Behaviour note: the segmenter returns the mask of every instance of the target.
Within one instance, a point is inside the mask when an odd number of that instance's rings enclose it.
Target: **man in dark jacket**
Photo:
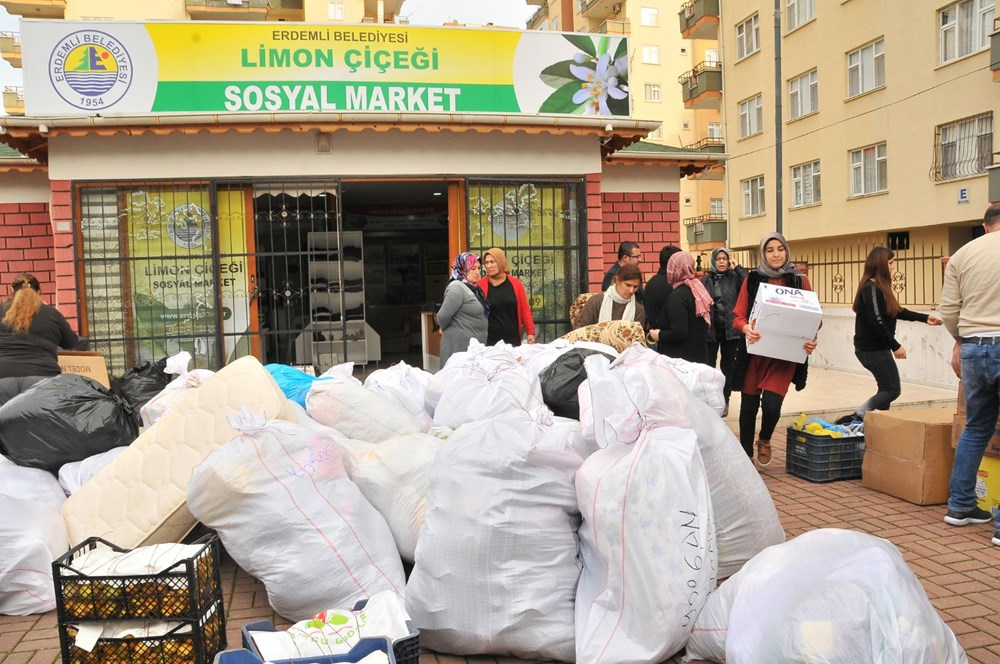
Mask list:
[[[629,264],[638,266],[641,259],[641,251],[638,243],[626,241],[619,244],[617,261],[608,270],[602,282],[601,292],[606,291],[611,285],[620,269]],[[640,303],[644,303],[644,297],[643,286],[641,285],[636,294],[636,300]]]
[[[732,378],[734,361],[741,334],[733,328],[733,311],[741,285],[746,276],[746,271],[731,258],[728,249],[721,247],[712,250],[710,272],[701,280],[714,301],[712,308],[712,323],[708,331],[707,363],[716,366],[717,357],[722,356],[718,366],[725,377],[724,396],[727,402],[722,417],[728,415],[728,405],[732,390]]]
[[[647,283],[644,290],[644,304],[646,315],[646,323],[647,329],[657,329],[669,327],[665,318],[666,310],[666,301],[672,289],[666,278],[666,267],[671,255],[682,250],[674,246],[663,246],[659,254],[659,268],[657,272]],[[662,352],[657,344],[657,351]]]

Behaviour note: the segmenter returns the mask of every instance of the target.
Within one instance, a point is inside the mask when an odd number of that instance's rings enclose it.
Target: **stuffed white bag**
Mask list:
[[[76,462],[65,464],[59,469],[58,481],[66,495],[72,495],[98,472],[120,454],[127,450],[129,446],[121,446]]]
[[[432,377],[431,373],[422,370],[408,365],[404,362],[400,362],[385,369],[378,369],[367,376],[364,382],[364,387],[393,401],[417,419],[428,429],[432,425],[432,417],[424,410],[426,388]]]
[[[56,608],[56,600],[52,574],[52,562],[68,550],[69,544],[65,525],[59,511],[44,502],[22,500],[6,496],[0,496],[0,566],[0,615],[27,615],[47,612]]]
[[[0,495],[28,501],[38,501],[46,503],[55,509],[60,510],[67,497],[55,476],[50,472],[41,469],[17,465],[12,462],[0,462]]]
[[[583,570],[576,598],[576,663],[581,664],[634,664],[664,661],[684,647],[700,610],[716,583],[716,544],[709,488],[695,433],[673,427],[643,429],[633,444],[612,443],[589,457],[577,473],[576,489],[583,520],[579,533]]]
[[[627,444],[638,435],[638,427],[672,426],[693,430],[697,436],[710,487],[718,541],[719,579],[731,576],[747,561],[766,547],[783,542],[785,537],[775,505],[766,486],[729,427],[706,403],[692,394],[676,376],[666,358],[652,350],[632,345],[612,363],[597,355],[585,360],[588,378],[581,388],[591,392],[587,401],[595,427],[602,427],[596,436]],[[590,427],[584,426],[584,433],[590,433]],[[581,418],[584,410],[581,398]]]
[[[345,472],[334,436],[282,421],[266,422],[263,415],[250,415],[245,409],[228,421],[241,434],[215,451],[194,470],[187,492],[188,509],[200,522],[217,531],[227,551],[241,568],[264,583],[271,607],[290,621],[304,620],[332,606],[349,606],[384,589],[402,595],[404,587],[402,564],[386,521],[364,498]]]
[[[678,379],[692,394],[705,403],[717,414],[721,416],[727,404],[724,394],[725,376],[717,369],[702,363],[690,362],[680,358],[674,358],[660,354],[660,356]]]
[[[340,443],[348,474],[368,501],[385,519],[392,533],[401,556],[405,561],[412,562],[419,533],[424,520],[425,502],[435,455],[445,443],[441,438],[421,433],[396,436],[376,444],[352,441]]]
[[[314,382],[306,398],[306,409],[309,416],[321,424],[333,428],[349,438],[373,443],[377,443],[397,435],[420,432],[427,429],[422,423],[395,402],[362,386],[359,382],[333,379]]]
[[[586,348],[605,353],[613,357],[617,357],[618,351],[610,346],[596,342],[583,341],[571,342],[560,338],[545,344],[524,344],[513,349],[513,353],[520,364],[537,375],[563,354],[575,348]]]
[[[919,582],[894,544],[868,534],[838,529],[818,529],[762,551],[711,595],[698,619],[687,647],[686,660],[701,659],[732,664],[798,664],[805,661],[811,664],[964,664],[969,660],[952,631],[939,616]]]
[[[167,359],[165,373],[179,375],[176,379],[172,380],[163,390],[147,402],[140,410],[140,416],[144,427],[149,427],[184,399],[189,389],[195,389],[210,377],[214,376],[215,372],[203,369],[198,369],[189,372],[188,367],[192,358],[188,351],[182,351]]]
[[[440,450],[434,463],[427,497],[425,523],[416,546],[416,562],[407,586],[406,607],[421,634],[421,644],[433,649],[458,655],[486,654],[574,661],[574,595],[579,573],[577,530],[579,522],[573,478],[582,460],[578,450],[579,424],[571,420],[553,417],[546,408],[530,412],[514,411],[460,427]]]
[[[467,362],[473,359],[483,357],[504,358],[516,360],[506,344],[499,347],[487,346],[472,338],[469,344],[468,350],[454,353],[445,365],[433,374],[425,389],[424,395],[426,412],[432,418],[446,388],[455,380],[459,378],[461,367]]]
[[[516,410],[528,411],[545,406],[538,376],[517,363],[512,353],[506,352],[471,357],[461,364],[444,391],[435,411],[433,421],[434,425],[457,428],[464,424]]]

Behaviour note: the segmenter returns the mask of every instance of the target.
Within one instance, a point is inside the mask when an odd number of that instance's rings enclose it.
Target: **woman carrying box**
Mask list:
[[[750,320],[750,312],[760,284],[767,283],[811,291],[808,279],[790,264],[788,243],[780,233],[771,233],[763,238],[760,246],[761,258],[759,266],[749,273],[740,288],[733,314],[733,328],[743,333],[734,365],[733,387],[741,390],[741,405],[739,419],[740,442],[748,456],[752,459],[757,415],[761,411],[761,425],[757,443],[757,462],[766,467],[771,461],[771,437],[779,419],[782,405],[789,386],[794,380],[797,390],[804,388],[806,365],[747,353],[747,345],[760,341],[762,334],[755,329],[755,321]],[[802,348],[810,355],[817,346],[817,338],[804,343]]]

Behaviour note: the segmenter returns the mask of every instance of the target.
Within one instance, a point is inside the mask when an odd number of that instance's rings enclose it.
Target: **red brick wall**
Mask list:
[[[0,293],[5,300],[10,294],[9,287],[15,275],[24,272],[34,274],[39,280],[44,301],[55,304],[55,292],[53,255],[53,238],[48,203],[9,203],[0,205]]]
[[[57,307],[67,319],[74,330],[83,333],[79,326],[77,300],[77,287],[74,263],[73,228],[73,216],[71,186],[70,181],[51,181],[52,196],[50,209],[53,234],[53,257]]]
[[[603,248],[604,227],[603,222],[603,201],[601,191],[601,173],[586,175],[587,221],[587,254],[588,258],[587,273],[587,281],[590,286],[589,291],[598,291],[607,268],[604,261]]]
[[[630,193],[609,193],[602,193],[602,210],[603,230],[601,243],[602,253],[591,250],[591,257],[599,256],[603,266],[592,290],[598,289],[605,273],[617,259],[618,245],[624,241],[638,242],[643,255],[639,266],[647,278],[659,269],[659,250],[667,244],[680,246],[680,228],[679,193],[644,192]],[[591,284],[594,281],[592,257],[591,274]]]

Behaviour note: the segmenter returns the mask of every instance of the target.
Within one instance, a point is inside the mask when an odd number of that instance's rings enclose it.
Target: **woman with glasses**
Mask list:
[[[478,255],[468,252],[463,252],[453,261],[451,278],[446,288],[441,306],[437,313],[437,320],[442,332],[442,340],[440,350],[440,363],[443,368],[453,353],[467,351],[471,339],[477,339],[481,344],[487,341],[490,306],[483,293],[476,285],[482,275],[482,270]]]

